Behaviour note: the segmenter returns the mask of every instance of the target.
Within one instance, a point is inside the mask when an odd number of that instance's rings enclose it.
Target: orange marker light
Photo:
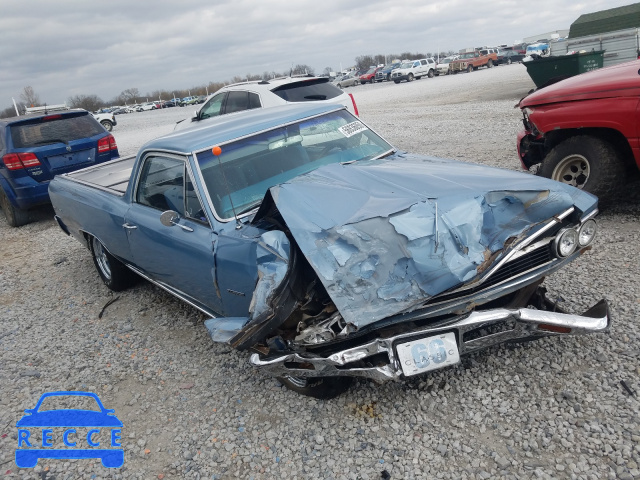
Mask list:
[[[221,148],[218,146],[216,146],[212,148],[212,152],[215,156],[219,156],[222,152]]]

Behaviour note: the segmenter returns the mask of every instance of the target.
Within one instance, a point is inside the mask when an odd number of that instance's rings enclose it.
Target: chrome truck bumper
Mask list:
[[[525,308],[515,310],[497,309],[471,313],[448,322],[417,329],[387,338],[381,338],[325,356],[320,356],[310,353],[291,353],[280,355],[263,356],[259,354],[251,354],[250,363],[275,376],[306,377],[346,376],[369,378],[381,382],[406,378],[396,348],[400,344],[445,333],[454,333],[460,356],[505,343],[515,343],[547,336],[564,335],[578,335],[607,332],[611,324],[608,304],[604,299],[581,315],[577,315]]]

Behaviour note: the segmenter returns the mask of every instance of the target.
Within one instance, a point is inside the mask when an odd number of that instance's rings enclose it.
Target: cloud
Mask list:
[[[320,71],[329,65],[335,69],[353,64],[356,56],[370,54],[396,54],[407,51],[434,52],[438,49],[453,50],[473,46],[511,43],[517,39],[568,27],[579,15],[626,4],[620,1],[588,0],[580,2],[539,0],[533,13],[520,2],[506,0],[490,3],[478,0],[426,3],[422,0],[350,2],[334,0],[292,2],[288,0],[230,1],[183,0],[179,3],[112,1],[107,4],[73,1],[31,0],[27,3],[5,2],[0,20],[0,105],[10,105],[12,96],[17,98],[25,85],[31,85],[44,102],[61,103],[74,94],[95,94],[108,101],[127,88],[137,88],[143,93],[166,89],[184,89],[251,73],[260,74],[265,71],[285,71],[293,65],[305,63]]]

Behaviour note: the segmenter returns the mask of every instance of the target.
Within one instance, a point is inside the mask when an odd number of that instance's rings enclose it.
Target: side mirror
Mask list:
[[[166,210],[168,211],[163,212],[160,217],[160,221],[163,225],[167,227],[171,227],[177,224],[177,223],[180,218],[179,214],[175,211],[171,210]]]

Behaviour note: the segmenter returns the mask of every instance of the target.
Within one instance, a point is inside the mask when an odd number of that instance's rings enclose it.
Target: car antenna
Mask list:
[[[220,156],[223,150],[219,146],[215,146],[212,148],[212,152],[215,157],[217,157],[220,168],[227,191],[227,192],[236,223],[236,229],[240,229],[242,227],[242,223],[240,222],[235,209],[231,195],[231,192],[221,163]]]

